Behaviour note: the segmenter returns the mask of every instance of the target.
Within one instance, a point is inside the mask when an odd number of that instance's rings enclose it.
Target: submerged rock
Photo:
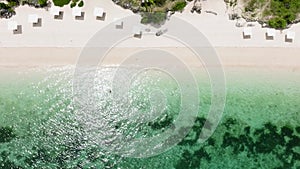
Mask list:
[[[10,142],[12,140],[16,137],[16,133],[15,135],[12,127],[0,127],[0,143]]]

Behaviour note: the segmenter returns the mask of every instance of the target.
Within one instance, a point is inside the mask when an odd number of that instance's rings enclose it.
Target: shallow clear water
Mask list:
[[[299,72],[290,72],[283,70],[272,71],[261,69],[240,69],[236,68],[226,70],[227,88],[227,96],[225,108],[222,120],[212,137],[202,144],[197,141],[209,108],[211,91],[207,77],[199,72],[196,77],[199,85],[201,108],[190,133],[179,143],[159,155],[147,158],[132,158],[119,155],[117,151],[122,142],[129,142],[133,139],[153,137],[167,130],[177,118],[180,107],[180,89],[173,79],[158,72],[149,72],[135,79],[129,91],[129,100],[115,100],[112,96],[113,91],[109,84],[115,68],[107,68],[98,72],[96,80],[91,80],[91,84],[95,82],[93,91],[85,101],[91,105],[88,114],[75,104],[73,99],[72,80],[74,71],[72,67],[40,69],[35,69],[22,71],[10,68],[1,68],[0,79],[0,168],[6,169],[15,168],[126,168],[160,168],[164,169],[179,168],[296,168],[300,168],[300,89],[300,77]],[[155,104],[163,107],[163,111],[153,116],[156,111],[152,109],[151,104]],[[161,97],[160,93],[148,94],[158,89],[164,93],[165,100],[155,99]],[[116,142],[108,142],[109,138]]]

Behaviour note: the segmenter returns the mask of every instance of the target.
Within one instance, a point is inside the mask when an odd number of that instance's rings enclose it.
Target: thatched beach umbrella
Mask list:
[[[244,39],[248,39],[252,37],[252,28],[250,27],[245,27],[243,31],[243,35]]]
[[[8,28],[7,26],[8,30],[13,31],[17,30],[18,29],[18,25],[16,21],[9,21],[8,24]]]
[[[293,42],[295,39],[296,33],[292,31],[288,31],[286,34],[286,41],[289,42]]]

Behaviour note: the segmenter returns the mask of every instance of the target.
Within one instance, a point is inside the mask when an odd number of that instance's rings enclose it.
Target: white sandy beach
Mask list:
[[[42,9],[37,9],[26,6],[22,6],[16,9],[16,15],[8,20],[4,19],[0,20],[0,47],[83,47],[86,43],[95,33],[99,31],[107,25],[113,22],[113,18],[122,18],[127,16],[134,15],[130,10],[125,10],[110,1],[104,1],[99,0],[95,1],[88,1],[82,9],[85,14],[84,20],[75,20],[69,5],[61,9],[64,11],[64,16],[63,20],[55,20],[48,10]],[[186,21],[201,31],[215,47],[300,47],[300,24],[293,25],[289,30],[296,32],[296,40],[292,43],[285,42],[285,34],[287,30],[281,32],[276,30],[276,36],[274,40],[266,40],[265,37],[266,29],[261,27],[258,23],[254,23],[253,32],[253,38],[245,40],[242,35],[243,29],[235,26],[236,21],[230,21],[228,18],[228,12],[226,12],[226,4],[222,1],[202,1],[203,6],[203,10],[202,14],[191,13],[190,10],[192,3],[190,3],[182,13],[177,13],[170,18],[177,17]],[[11,31],[7,30],[7,24],[9,20],[13,20],[16,21],[23,26],[23,33],[20,35],[14,35]],[[42,19],[42,27],[33,28],[31,24],[27,22],[27,15],[37,13]],[[93,15],[93,11],[95,6],[104,8],[104,9],[107,14],[105,21],[97,21]],[[203,12],[207,10],[218,12],[217,16],[209,13]],[[165,44],[159,43],[159,47],[172,46],[172,44],[164,43]]]
[[[19,35],[14,35],[12,31],[7,30],[7,24],[9,20],[2,19],[0,22],[0,65],[5,66],[32,65],[30,66],[75,64],[82,49],[91,37],[107,25],[113,22],[113,18],[119,18],[134,15],[130,10],[125,10],[110,1],[104,1],[99,0],[86,2],[82,10],[86,13],[84,20],[75,20],[68,5],[61,9],[65,12],[63,20],[55,20],[48,10],[42,9],[37,9],[24,6],[17,8],[17,15],[10,19],[16,21],[23,26],[23,32]],[[299,69],[300,65],[300,58],[298,54],[300,50],[300,24],[293,25],[289,30],[296,32],[296,38],[294,42],[290,43],[284,41],[286,30],[281,33],[277,30],[275,40],[266,40],[265,35],[266,29],[262,29],[257,22],[253,28],[253,37],[250,39],[243,39],[242,33],[243,29],[235,26],[236,21],[230,21],[226,12],[226,7],[224,1],[203,1],[203,11],[210,10],[217,12],[218,16],[203,12],[202,14],[190,13],[191,3],[187,6],[185,11],[181,13],[177,13],[171,17],[177,17],[183,19],[201,31],[216,49],[221,61],[224,66],[245,66],[280,67],[295,68]],[[159,40],[159,44],[153,37],[152,43],[152,47],[164,48],[178,54],[184,56],[188,54],[183,50],[181,46],[168,40]],[[139,41],[134,40],[127,43],[121,44],[117,50],[120,55],[126,55],[130,51],[139,46],[144,47]],[[34,13],[38,14],[42,19],[42,27],[33,27],[27,21],[28,14]],[[105,21],[96,20],[93,15],[93,11],[95,6],[103,7],[107,15]],[[112,64],[118,60],[110,59],[107,63]],[[128,47],[133,49],[126,49]],[[190,62],[194,63],[192,59]]]

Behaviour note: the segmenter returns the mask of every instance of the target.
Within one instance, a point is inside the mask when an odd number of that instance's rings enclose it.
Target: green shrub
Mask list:
[[[3,3],[0,3],[0,9],[9,9],[10,8],[7,4]]]
[[[13,8],[9,8],[8,11],[10,13],[16,14],[15,13],[15,12]]]
[[[53,0],[54,5],[56,6],[63,7],[64,5],[68,5],[71,1],[72,0]]]
[[[76,6],[76,2],[72,2],[70,5],[71,9],[72,8]]]
[[[49,0],[38,0],[39,5],[44,6],[48,5],[47,4],[47,1]]]
[[[264,8],[263,14],[262,19],[269,18],[273,18],[268,21],[269,25],[274,28],[279,29],[283,29],[287,27],[287,25],[293,23],[297,18],[300,12],[300,0],[251,0],[246,4],[245,9],[246,12],[250,12],[250,16],[252,17],[256,17],[255,9],[259,9],[263,10],[262,8]],[[263,7],[268,7],[266,8]]]
[[[15,7],[19,5],[19,3],[14,1],[9,1],[8,4],[9,7]]]
[[[288,24],[292,23],[296,18],[296,15],[294,13],[288,12],[290,13],[286,13],[284,17],[284,18]]]
[[[20,0],[5,0],[8,2],[8,6],[12,7],[19,6],[20,2]]]
[[[84,2],[82,1],[80,1],[78,5],[78,7],[83,7],[84,6]]]
[[[271,3],[271,11],[273,16],[279,17],[285,20],[288,25],[296,19],[296,13],[297,15],[300,11],[300,1],[298,0],[278,0],[272,0]]]
[[[174,6],[172,8],[173,11],[182,11],[184,9],[187,4],[185,1],[180,1],[182,2],[176,2]]]
[[[270,27],[277,29],[282,29],[286,28],[287,24],[286,20],[282,18],[278,17],[270,19],[268,23]]]

